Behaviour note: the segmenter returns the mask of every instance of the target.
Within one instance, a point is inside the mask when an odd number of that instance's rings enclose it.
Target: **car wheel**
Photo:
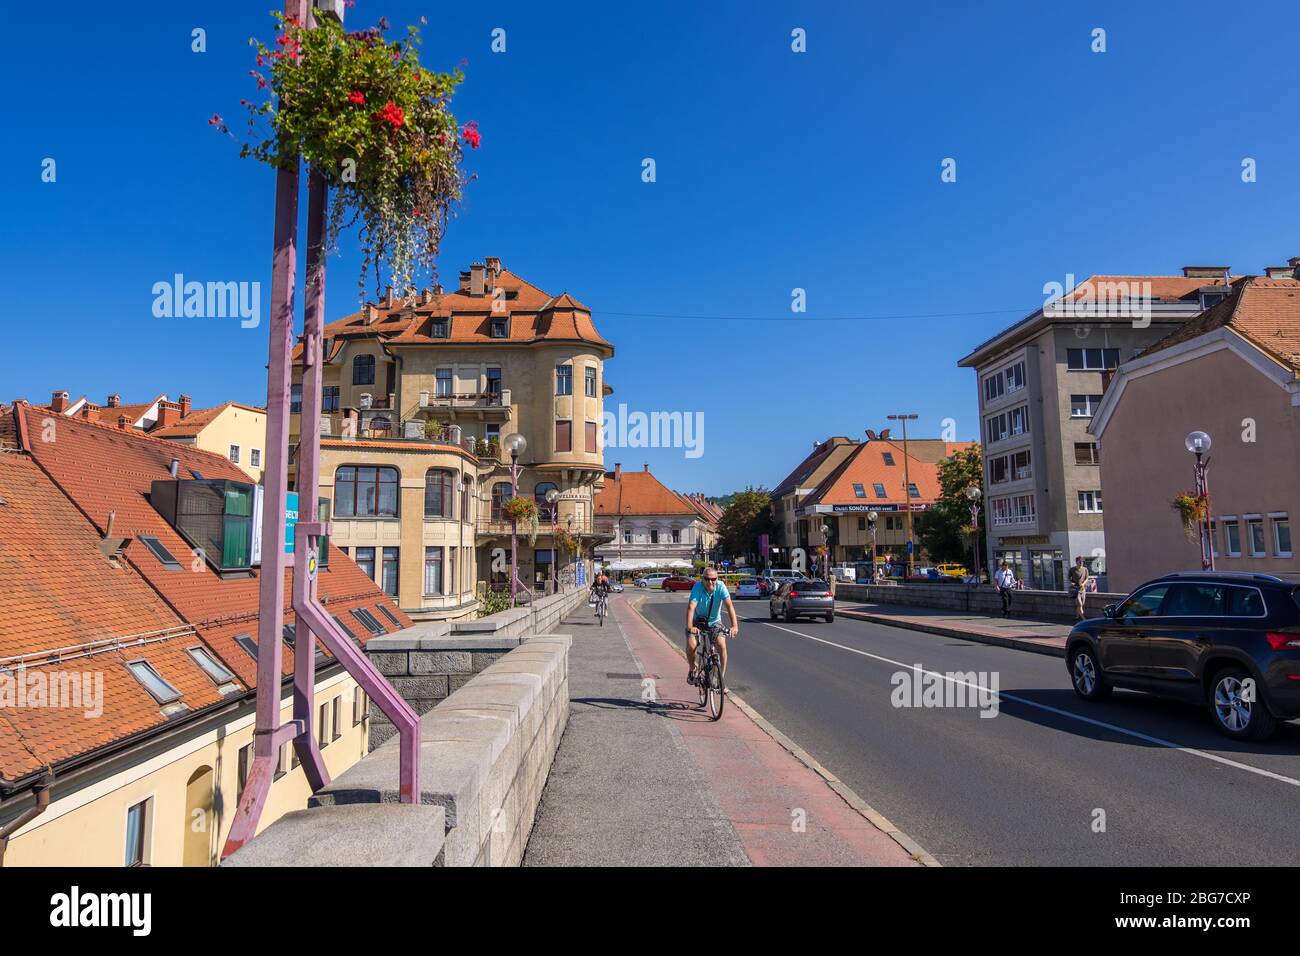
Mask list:
[[[777,620],[778,616],[771,604],[769,604],[769,612],[770,620]]]
[[[784,615],[786,623],[793,623],[797,621],[797,616],[791,609],[787,608]]]
[[[1210,703],[1216,726],[1220,732],[1234,739],[1247,740],[1265,740],[1273,734],[1277,726],[1277,720],[1268,711],[1260,696],[1257,684],[1246,671],[1238,667],[1229,667],[1216,673],[1211,684]]]
[[[1085,645],[1075,650],[1071,655],[1069,667],[1072,684],[1077,695],[1084,700],[1093,701],[1103,701],[1111,695],[1112,687],[1103,677],[1095,655],[1091,647]]]
[[[825,616],[825,620],[828,624],[834,622],[834,613],[830,613]]]

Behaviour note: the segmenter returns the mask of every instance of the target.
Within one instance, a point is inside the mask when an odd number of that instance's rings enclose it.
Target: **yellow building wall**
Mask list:
[[[240,459],[238,466],[256,483],[260,484],[266,461],[266,413],[232,405],[200,431],[194,443],[198,448],[228,457],[231,444],[240,446]],[[253,449],[259,450],[260,462],[256,467],[251,464]]]
[[[127,810],[148,798],[152,801],[146,824],[146,862],[153,866],[182,866],[186,842],[196,826],[209,837],[208,863],[215,864],[230,828],[238,800],[239,750],[253,741],[254,713],[250,710],[226,724],[68,796],[53,800],[47,810],[12,837],[5,858],[5,866],[124,866]],[[368,752],[368,719],[353,725],[353,701],[357,686],[351,675],[339,673],[317,683],[313,725],[319,733],[319,707],[327,701],[338,699],[340,737],[324,747],[321,754],[332,778],[340,774]],[[287,812],[304,808],[311,791],[301,765],[274,781],[259,823],[259,832]],[[195,819],[188,813],[187,792],[190,779],[205,766],[214,769],[213,814]],[[283,721],[292,718],[292,698],[285,695],[281,713]]]

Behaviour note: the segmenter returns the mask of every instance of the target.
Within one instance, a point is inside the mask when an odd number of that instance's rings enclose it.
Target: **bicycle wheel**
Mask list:
[[[603,626],[604,621],[606,614],[606,606],[605,599],[602,597],[598,602],[597,609],[599,625]]]
[[[720,661],[716,660],[711,661],[707,671],[707,682],[708,706],[711,718],[715,721],[721,718],[725,701],[725,690]]]

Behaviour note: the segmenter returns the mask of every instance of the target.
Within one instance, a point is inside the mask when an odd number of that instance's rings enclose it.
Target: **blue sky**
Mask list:
[[[442,70],[468,59],[455,113],[480,124],[484,147],[468,156],[475,180],[440,258],[444,277],[489,254],[549,292],[569,291],[587,304],[618,351],[606,375],[630,409],[705,412],[704,455],[688,460],[681,449],[608,449],[607,464],[651,468],[676,489],[714,493],[778,481],[819,437],[882,427],[890,411],[918,412],[917,435],[935,435],[953,417],[960,439],[978,436],[974,374],[954,364],[971,347],[1041,303],[1043,283],[1098,272],[1176,273],[1184,263],[1225,264],[1246,273],[1300,254],[1300,130],[1295,117],[1298,25],[1284,3],[1183,3],[1176,18],[1163,5],[1126,3],[868,4],[861,3],[445,4],[359,0],[348,20],[357,29],[386,14],[396,27],[428,15],[423,63]],[[178,272],[201,281],[261,281],[269,297],[273,175],[206,124],[213,112],[236,119],[252,65],[247,37],[271,37],[270,0],[258,2],[29,5],[9,11],[3,44],[5,227],[0,235],[0,305],[5,347],[0,355],[0,399],[46,400],[52,389],[135,400],[189,391],[198,405],[265,400],[266,323],[251,331],[230,319],[154,318],[151,285]],[[330,318],[356,307],[356,249],[347,245],[332,263],[327,292]],[[790,313],[793,288],[807,290],[807,313]],[[192,28],[207,31],[207,53],[190,52]],[[957,159],[957,182],[940,182],[941,161]],[[493,28],[506,29],[506,53],[489,52]],[[57,160],[57,183],[41,183],[43,158]],[[1244,157],[1257,160],[1258,182],[1241,182]],[[641,182],[642,158],[655,158],[657,182]],[[791,52],[793,28],[806,30],[807,53]],[[1106,29],[1106,53],[1090,52],[1095,27]]]

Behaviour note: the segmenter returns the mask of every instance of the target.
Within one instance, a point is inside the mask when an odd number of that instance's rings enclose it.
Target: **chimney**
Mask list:
[[[444,288],[441,283],[437,283],[433,286],[432,293],[435,296],[441,296],[444,292]]]
[[[111,408],[115,408],[121,405],[121,395],[114,393],[107,396],[107,402],[106,407]]]
[[[490,256],[485,259],[487,270],[494,275],[498,275],[502,270],[500,257]]]
[[[378,317],[378,306],[367,303],[364,307],[363,320],[366,325],[374,324]]]
[[[169,467],[169,473],[172,478],[177,478],[179,473],[179,464],[180,466],[179,458],[173,457],[171,460]]]
[[[650,467],[648,463],[645,463],[643,467],[643,471],[647,473],[650,471]]]
[[[387,286],[385,289],[384,303],[387,308],[392,308],[395,304],[394,292],[392,286]]]
[[[1230,273],[1230,266],[1193,266],[1189,265],[1183,267],[1183,277],[1193,278],[1223,279],[1225,282]]]
[[[117,424],[120,429],[124,430],[128,429],[130,425],[130,421],[128,417],[124,415],[118,415]]]
[[[84,420],[89,421],[99,421],[100,411],[100,406],[94,404],[87,401],[84,403],[79,411],[79,417]]]
[[[155,423],[154,428],[159,428],[174,424],[180,419],[180,406],[176,403],[165,401],[160,401],[158,408],[158,416]]]
[[[68,406],[69,392],[62,390],[55,390],[52,395],[52,399],[50,404],[51,410],[57,413],[62,413]]]
[[[469,294],[472,296],[482,296],[484,293],[484,274],[485,268],[482,263],[472,263],[470,271],[470,285]]]
[[[181,416],[184,417],[189,415],[191,410],[191,397],[187,394],[183,394],[179,396],[179,401]]]
[[[616,463],[614,470],[614,480],[619,481],[621,478],[621,463]]]

